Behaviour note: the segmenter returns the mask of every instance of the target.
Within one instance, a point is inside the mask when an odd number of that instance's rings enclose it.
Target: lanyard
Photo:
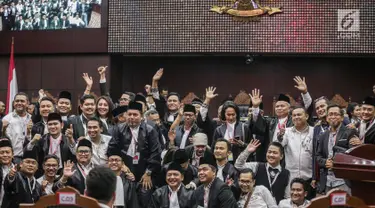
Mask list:
[[[56,155],[57,152],[59,148],[61,141],[61,133],[60,136],[56,139],[58,140],[58,144],[56,145],[54,150],[53,151],[53,146],[52,144],[54,140],[51,135],[50,138],[50,143],[49,154]]]
[[[81,165],[77,163],[77,166],[79,170],[84,178],[85,180],[86,178],[86,176],[87,174],[81,166]]]
[[[31,187],[30,180],[31,179],[27,179],[28,181],[28,185],[31,192],[30,192],[32,196],[33,189],[34,191],[36,184],[36,180],[34,176],[33,178],[33,184]]]
[[[87,135],[87,127],[84,121],[83,120],[83,114],[81,114],[80,118],[82,123],[83,129],[84,127],[84,133],[86,137]]]
[[[138,143],[138,135],[135,134],[136,130],[130,129],[131,130],[132,138],[133,145],[132,146],[133,151],[133,155],[135,155],[137,151]],[[138,129],[138,133],[139,135],[139,131]]]
[[[370,128],[375,124],[375,119],[373,118],[370,122],[369,126],[367,128],[363,129],[363,133],[362,132],[359,132],[363,134],[360,134],[361,135],[360,140],[364,140],[365,136],[365,135]],[[362,130],[361,128],[360,130]]]
[[[271,192],[273,195],[272,187],[280,173],[280,171],[278,171],[278,172],[275,176],[272,182],[271,183],[271,179],[270,174],[268,170],[267,166],[266,164],[266,169],[268,180],[270,187]]]

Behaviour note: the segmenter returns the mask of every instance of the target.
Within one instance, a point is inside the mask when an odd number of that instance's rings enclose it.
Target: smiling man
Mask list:
[[[240,155],[236,161],[235,166],[240,171],[247,168],[251,169],[255,175],[256,185],[262,185],[266,187],[271,192],[277,203],[279,203],[282,199],[290,197],[287,189],[289,180],[289,176],[290,174],[288,170],[283,168],[280,164],[280,162],[284,156],[284,149],[282,145],[278,142],[273,142],[269,145],[266,156],[267,163],[255,162],[246,162],[247,158],[256,151],[260,144],[258,140],[252,140],[250,144],[247,147]]]
[[[220,179],[224,182],[228,184],[232,183],[238,179],[238,172],[234,166],[230,163],[228,163],[228,157],[230,156],[231,152],[231,146],[229,142],[227,140],[223,139],[218,139],[215,144],[214,155],[216,160],[216,164],[217,172],[216,177]]]
[[[94,96],[90,95],[84,95],[80,100],[80,108],[82,112],[82,114],[68,119],[68,126],[73,125],[73,136],[74,140],[76,140],[81,137],[86,137],[87,135],[87,123],[88,119],[94,117],[96,108]]]
[[[13,151],[11,143],[9,139],[7,138],[1,138],[0,141],[0,168],[1,166],[0,175],[0,183],[1,187],[0,194],[0,203],[1,205],[3,200],[4,194],[4,184],[5,178],[14,166],[12,162],[13,156]]]
[[[358,139],[360,139],[362,143],[371,144],[375,144],[375,116],[375,98],[373,97],[368,97],[364,99],[362,106],[362,121],[359,128],[360,138]]]
[[[295,126],[287,128],[283,137],[279,139],[284,148],[285,152],[285,167],[290,173],[289,179],[291,180],[296,177],[304,179],[307,183],[312,185],[305,191],[309,191],[308,199],[311,199],[315,197],[314,189],[315,185],[312,181],[312,162],[313,140],[313,127],[309,126],[307,122],[308,118],[308,115],[305,109],[301,107],[298,107],[292,110],[292,121]]]
[[[29,99],[26,93],[20,92],[14,96],[14,111],[5,116],[2,120],[3,124],[3,128],[6,128],[6,134],[10,139],[12,143],[14,154],[16,164],[21,160],[23,153],[23,145],[26,139],[30,139],[29,134],[31,133],[31,129],[28,125],[31,120],[31,115],[27,113],[26,109],[29,104]]]
[[[42,187],[43,193],[44,191],[47,195],[54,194],[54,193],[52,190],[53,185],[55,181],[58,176],[56,175],[59,167],[59,159],[57,156],[53,155],[46,155],[48,156],[44,157],[43,165],[44,175],[41,177],[37,179],[37,181]]]
[[[35,133],[36,134],[44,135],[48,133],[47,123],[48,115],[53,112],[54,112],[54,102],[51,98],[47,97],[43,97],[40,101],[39,106],[39,111],[42,119],[38,122],[33,125],[31,133],[32,135],[30,136],[34,137]]]
[[[191,190],[187,190],[183,184],[184,176],[184,171],[180,164],[173,161],[167,168],[166,177],[166,181],[168,185],[162,186],[164,187],[159,188],[154,192],[152,196],[151,201],[148,207],[151,208],[169,207],[170,208],[190,208],[191,198],[193,191]]]
[[[20,203],[35,203],[44,194],[41,186],[35,179],[34,175],[38,168],[37,155],[35,151],[25,151],[21,162],[19,165],[20,169],[18,171],[18,166],[11,169],[9,173],[5,179],[4,186],[4,191],[5,193],[3,201],[2,208],[18,208]],[[29,186],[25,186],[25,184],[29,184]]]
[[[279,204],[279,208],[300,208],[305,207],[311,202],[306,199],[308,192],[306,189],[306,184],[304,179],[300,178],[295,178],[291,181],[290,186],[290,188],[291,198],[286,199],[282,200]]]
[[[192,203],[193,203],[199,207],[210,208],[238,208],[236,201],[230,188],[221,180],[216,177],[216,170],[215,166],[216,164],[215,160],[202,158],[199,165],[198,170],[198,174],[199,180],[202,185],[197,188],[194,192],[192,199]]]
[[[57,111],[61,116],[63,121],[66,122],[68,119],[70,117],[75,116],[70,114],[72,109],[71,98],[71,93],[67,91],[61,91],[59,94],[59,95],[56,107]]]
[[[107,154],[108,144],[111,139],[111,137],[100,133],[104,132],[103,131],[103,125],[101,121],[97,118],[93,117],[95,118],[90,118],[87,123],[87,128],[88,136],[85,138],[92,142],[92,146],[93,154],[92,161],[95,166],[99,165],[103,165],[107,164],[108,158],[107,159]]]

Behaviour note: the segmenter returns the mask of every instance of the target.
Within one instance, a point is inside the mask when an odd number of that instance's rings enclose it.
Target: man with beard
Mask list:
[[[113,151],[109,152],[108,159],[108,167],[117,175],[116,192],[115,190],[116,195],[114,203],[114,208],[118,207],[131,208],[138,208],[139,204],[138,197],[136,191],[136,182],[134,182],[135,179],[133,174],[126,169],[124,172],[123,167],[126,167],[122,158],[123,157],[121,151],[117,150],[118,151]]]
[[[315,193],[314,189],[316,185],[312,183],[312,166],[313,134],[313,127],[309,126],[307,122],[308,118],[308,115],[305,109],[301,107],[297,107],[292,110],[292,115],[293,127],[287,127],[284,135],[279,141],[283,145],[285,152],[285,158],[286,164],[285,168],[290,171],[290,175],[289,179],[291,180],[298,177],[304,179],[307,183],[312,185],[305,191],[308,191],[308,199],[311,199],[315,197]]]
[[[193,135],[194,135],[200,131],[199,127],[195,124],[196,116],[195,106],[189,104],[185,104],[183,108],[183,111],[181,113],[181,108],[178,115],[171,127],[170,131],[176,131],[176,136],[174,140],[170,142],[169,146],[176,146],[180,148],[180,149],[184,149],[184,148],[192,143],[191,139]],[[184,117],[184,121],[183,125],[179,125],[176,129],[174,129],[180,122]]]
[[[311,202],[306,199],[308,192],[306,188],[307,184],[306,184],[304,179],[300,178],[295,178],[291,181],[290,186],[291,198],[285,199],[279,202],[279,208],[302,208],[307,207],[307,205]]]
[[[195,190],[192,199],[192,203],[199,207],[212,208],[238,208],[236,201],[230,188],[221,180],[216,177],[216,165],[214,160],[202,158],[199,165],[198,170],[198,174],[201,185]]]
[[[4,194],[4,184],[5,178],[13,167],[14,167],[14,164],[12,163],[13,155],[13,151],[11,143],[9,139],[7,138],[1,138],[0,141],[0,168],[1,166],[0,175],[0,183],[1,187],[0,192],[0,203],[1,205],[3,200]]]
[[[43,165],[44,175],[41,177],[37,179],[37,181],[41,186],[44,193],[48,195],[53,194],[55,193],[52,190],[53,185],[58,176],[56,175],[59,167],[59,158],[55,155],[48,155],[44,158]]]
[[[269,190],[265,187],[261,185],[255,186],[254,174],[251,169],[243,169],[240,173],[238,184],[239,186],[239,190],[236,186],[231,186],[231,188],[234,193],[239,208],[249,208],[253,207],[260,208],[276,208],[278,207],[272,195]]]
[[[23,155],[23,159],[19,165],[20,169],[18,171],[18,166],[11,169],[9,173],[6,177],[4,183],[4,190],[5,194],[3,199],[2,208],[18,208],[20,203],[35,203],[44,194],[41,186],[37,181],[34,176],[34,174],[38,168],[37,155],[35,151],[25,151]]]
[[[255,162],[246,162],[247,158],[260,146],[260,142],[257,140],[252,140],[250,144],[247,147],[240,155],[236,161],[235,166],[240,171],[246,168],[248,168],[252,170],[255,176],[256,186],[261,185],[267,188],[271,192],[277,203],[279,203],[282,199],[290,197],[287,189],[290,175],[289,171],[281,167],[280,162],[284,156],[284,150],[282,145],[278,142],[273,142],[269,145],[266,156],[267,163]]]
[[[207,145],[207,141],[208,141],[207,135],[206,135],[202,133],[198,133],[193,136],[193,144],[185,148],[187,149],[185,149],[191,164],[195,167],[197,168],[199,167],[201,158],[212,159],[214,160],[214,157],[211,151]]]
[[[67,91],[61,91],[59,94],[59,95],[56,107],[58,113],[60,114],[63,121],[66,122],[68,121],[68,118],[75,116],[70,114],[72,109],[71,98],[71,93]]]
[[[95,108],[96,110],[95,100],[94,96],[90,95],[84,95],[80,100],[80,108],[82,112],[82,114],[68,119],[68,125],[69,127],[71,123],[73,127],[73,136],[74,140],[76,140],[81,137],[86,137],[87,135],[87,123],[88,119],[94,117],[95,115]],[[108,132],[104,132],[105,135]]]
[[[39,106],[39,110],[41,118],[41,120],[33,125],[31,133],[32,135],[30,136],[34,137],[35,134],[39,134],[43,136],[44,135],[48,133],[47,123],[48,115],[53,112],[54,112],[54,102],[51,98],[47,97],[43,97],[40,101]]]
[[[321,190],[327,192],[335,188],[338,188],[350,193],[350,188],[346,184],[345,180],[340,178],[336,178],[334,173],[332,169],[333,165],[333,159],[334,155],[338,152],[343,152],[349,148],[349,140],[355,136],[356,132],[354,129],[349,129],[345,127],[342,123],[344,118],[344,113],[342,109],[337,105],[331,105],[327,107],[327,120],[330,126],[328,131],[321,135],[318,149],[316,159],[319,165],[323,170],[320,176],[320,186]]]
[[[140,190],[140,199],[142,207],[146,207],[152,193],[153,184],[156,184],[156,174],[160,171],[161,161],[160,155],[161,153],[160,145],[158,141],[158,132],[151,126],[142,121],[142,105],[136,102],[131,102],[128,107],[127,116],[127,123],[128,124],[114,130],[113,137],[109,143],[108,154],[111,154],[111,151],[123,151],[126,155],[125,164],[135,176],[136,180],[142,184],[142,190]]]
[[[47,155],[55,155],[59,159],[59,163],[57,169],[62,168],[64,163],[69,160],[74,160],[74,154],[73,156],[74,150],[74,139],[72,138],[72,134],[66,136],[62,134],[62,130],[64,125],[60,115],[56,113],[50,113],[46,121],[47,125],[48,133],[44,135],[40,138],[40,135],[33,138],[26,146],[26,150],[30,151],[34,149],[38,155],[38,163],[43,165],[44,159]],[[43,170],[41,166],[35,174],[38,178],[43,175]]]
[[[359,131],[359,137],[353,138],[349,141],[352,146],[356,146],[359,145],[363,143],[368,144],[375,144],[375,114],[375,98],[373,97],[366,97],[363,102],[362,107],[362,120],[360,124]]]
[[[253,122],[255,122],[253,130],[254,130],[254,133],[259,135],[264,136],[264,141],[260,141],[261,143],[261,152],[264,154],[270,142],[277,141],[277,137],[282,137],[287,127],[291,127],[293,125],[292,120],[289,114],[290,112],[290,98],[284,94],[280,94],[275,105],[276,118],[272,118],[268,119],[264,118],[260,113],[259,107],[262,102],[262,97],[260,93],[259,89],[254,89],[250,95],[253,108]],[[312,99],[308,91],[307,86],[305,79],[298,76],[295,76],[294,80],[296,84],[295,88],[297,88],[301,93],[302,98],[303,102],[303,106],[308,110],[311,105]],[[260,158],[264,157],[263,154]]]
[[[231,153],[231,149],[230,151],[231,146],[229,142],[227,140],[223,139],[218,139],[215,144],[214,147],[214,154],[216,161],[216,166],[217,170],[216,177],[220,179],[224,182],[228,184],[231,184],[238,179],[238,172],[236,168],[232,164],[228,162],[228,158]]]
[[[32,123],[31,119],[31,115],[26,112],[27,107],[29,103],[29,99],[26,93],[20,92],[15,95],[13,103],[15,110],[7,115],[2,119],[3,124],[3,128],[6,128],[5,134],[9,137],[13,147],[13,151],[14,155],[15,163],[20,163],[23,153],[23,145],[26,140],[30,139],[29,136],[31,132]]]
[[[60,177],[58,181],[54,183],[53,188],[52,188],[54,192],[59,189],[65,186],[70,186],[78,190],[80,194],[84,194],[84,191],[86,187],[85,183],[86,177],[89,173],[94,167],[94,166],[91,160],[92,158],[92,142],[86,139],[81,139],[78,143],[78,145],[76,153],[76,157],[77,163],[75,164],[68,160],[64,165],[63,173]]]
[[[182,182],[184,178],[184,171],[180,164],[173,161],[168,167],[166,173],[166,181],[168,185],[163,186],[155,190],[151,198],[150,203],[148,207],[151,208],[170,207],[168,208],[191,208],[191,197],[194,191],[190,190],[190,191],[186,189]]]

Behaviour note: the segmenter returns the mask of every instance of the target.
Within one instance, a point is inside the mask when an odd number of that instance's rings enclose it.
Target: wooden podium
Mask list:
[[[336,177],[340,178],[349,179],[351,182],[351,187],[352,195],[357,197],[361,199],[368,205],[375,205],[375,145],[364,144],[354,148],[347,150],[345,154],[341,153],[336,154],[334,158],[334,165],[333,170]]]

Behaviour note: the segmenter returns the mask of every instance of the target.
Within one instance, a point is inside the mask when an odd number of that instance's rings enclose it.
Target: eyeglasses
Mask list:
[[[122,160],[120,159],[115,158],[117,159],[109,159],[108,162],[111,163],[115,163],[122,162]]]
[[[46,164],[44,165],[48,168],[56,168],[59,166],[56,164]]]
[[[126,98],[120,98],[119,101],[130,101],[130,99]]]
[[[79,154],[83,155],[84,154],[88,154],[91,152],[88,150],[79,150],[78,153]]]
[[[252,183],[252,181],[249,181],[239,180],[239,183],[243,184],[247,184],[248,185]]]

